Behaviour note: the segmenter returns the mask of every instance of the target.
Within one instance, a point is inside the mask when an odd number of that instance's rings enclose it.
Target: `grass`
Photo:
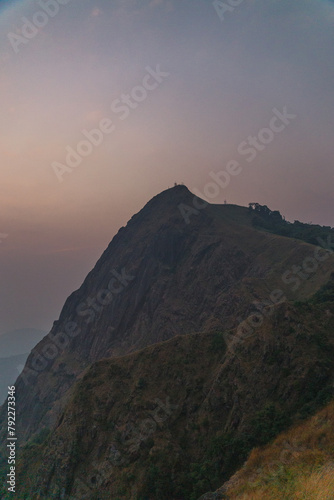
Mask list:
[[[334,496],[334,402],[331,402],[328,406],[319,412],[315,416],[280,435],[272,444],[253,450],[245,466],[235,475],[230,484],[228,495],[231,500],[259,500],[264,498],[268,500],[332,500]]]
[[[236,496],[232,495],[230,498],[241,500],[272,500],[289,500],[293,499],[300,500],[332,500],[334,497],[334,470],[329,466],[325,466],[311,470],[306,474],[305,468],[287,468],[281,469],[265,478],[268,484],[258,483],[254,483],[255,490],[252,492],[246,492]]]

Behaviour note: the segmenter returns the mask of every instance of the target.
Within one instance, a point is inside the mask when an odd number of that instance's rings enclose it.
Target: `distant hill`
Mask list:
[[[41,341],[46,334],[47,333],[37,329],[25,328],[27,329],[19,329],[4,333],[0,335],[0,358],[10,358],[8,357],[29,353],[37,343]]]
[[[45,332],[35,329],[20,329],[8,332],[4,334],[0,335],[0,404],[2,404],[6,397],[8,385],[13,385],[22,370],[31,351],[36,345],[46,334]]]
[[[0,358],[0,405],[4,402],[7,396],[8,390],[8,385],[13,385],[24,367],[24,365],[30,353],[25,353],[27,354],[23,354],[6,358]]]

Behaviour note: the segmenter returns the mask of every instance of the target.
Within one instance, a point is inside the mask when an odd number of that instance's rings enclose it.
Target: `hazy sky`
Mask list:
[[[0,187],[0,333],[13,328],[29,327],[49,329],[69,293],[77,288],[118,229],[153,196],[178,181],[201,192],[211,180],[210,173],[224,170],[231,159],[239,162],[243,169],[211,201],[244,204],[255,201],[281,211],[287,218],[334,226],[333,205],[333,151],[334,109],[333,88],[334,66],[334,3],[328,0],[244,0],[236,7],[215,7],[209,0],[57,0],[0,1],[0,135],[1,180]],[[89,132],[102,124],[106,132],[94,136],[97,146],[80,145],[84,156],[76,168],[66,161],[67,148],[76,148]],[[275,109],[282,114],[285,106],[288,114],[296,116],[278,132],[260,132],[272,123]],[[267,144],[257,142],[256,159],[245,153],[248,139],[259,135]],[[163,76],[151,76],[158,69]]]

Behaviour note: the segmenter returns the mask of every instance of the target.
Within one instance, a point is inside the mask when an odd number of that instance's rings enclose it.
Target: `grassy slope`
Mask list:
[[[282,434],[271,444],[263,448],[253,450],[246,464],[229,482],[227,490],[228,498],[238,500],[288,500],[292,499],[309,500],[332,500],[334,496],[334,401],[310,419]]]

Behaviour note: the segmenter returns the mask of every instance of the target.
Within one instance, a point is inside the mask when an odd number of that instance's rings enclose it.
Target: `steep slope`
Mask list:
[[[245,336],[236,345],[229,335],[220,333],[184,335],[120,358],[95,362],[73,389],[69,403],[60,415],[51,434],[45,432],[22,451],[19,472],[20,491],[17,498],[34,493],[34,499],[89,498],[128,500],[197,500],[201,494],[222,484],[243,462],[252,448],[267,442],[293,423],[313,413],[333,397],[334,365],[334,303],[326,301],[322,303],[282,304],[275,307],[254,334]]]
[[[309,297],[326,282],[333,268],[333,256],[322,250],[320,261],[313,258],[318,247],[294,239],[271,234],[253,226],[253,214],[244,207],[209,205],[184,218],[179,207],[194,209],[194,197],[185,186],[176,186],[155,197],[120,230],[79,289],[68,298],[60,315],[48,336],[41,341],[29,356],[25,369],[17,382],[17,429],[20,444],[43,428],[52,426],[62,411],[72,385],[91,363],[106,357],[121,356],[184,333],[227,329],[236,327],[240,321],[256,310],[253,301],[281,300],[284,295],[291,300]],[[306,264],[308,271],[297,278],[290,269]],[[4,422],[6,408],[1,409],[0,422]],[[1,435],[2,443],[7,434],[3,425]],[[309,258],[316,262],[311,270]],[[282,294],[272,293],[279,288]]]

